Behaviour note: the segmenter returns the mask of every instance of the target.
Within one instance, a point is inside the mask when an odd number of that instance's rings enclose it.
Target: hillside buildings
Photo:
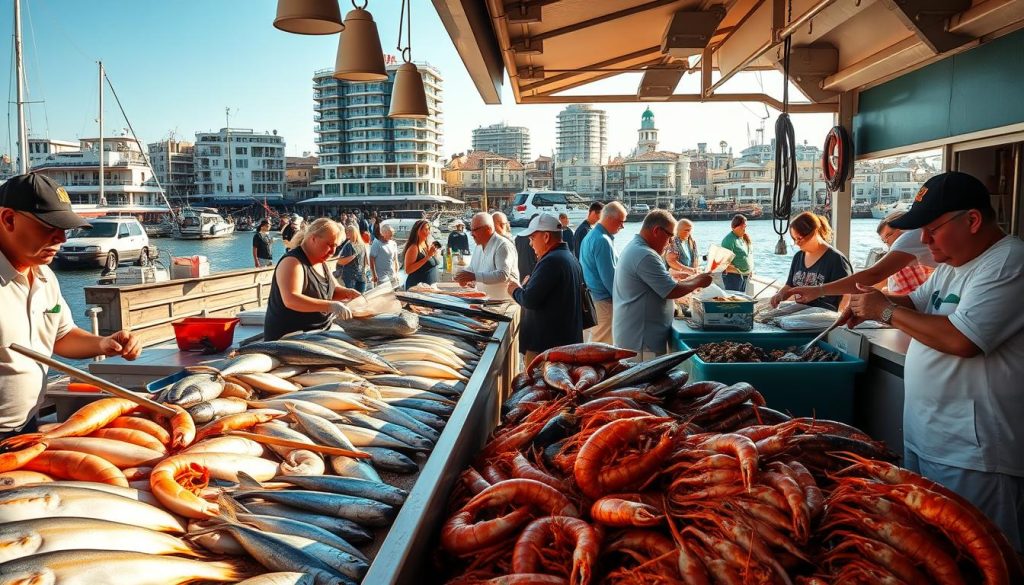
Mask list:
[[[521,163],[528,161],[531,155],[530,133],[528,128],[520,126],[509,126],[503,122],[483,127],[478,127],[472,131],[472,151],[488,151],[504,157],[513,159]]]
[[[585,197],[594,198],[604,194],[602,164],[605,160],[607,148],[607,115],[605,111],[593,108],[591,104],[571,104],[557,114],[555,167],[553,172],[554,188],[575,191]]]
[[[255,201],[273,203],[283,203],[285,188],[285,140],[275,131],[258,133],[251,129],[233,128],[221,128],[218,132],[197,133],[194,150],[195,186],[195,198],[215,205],[250,205]]]

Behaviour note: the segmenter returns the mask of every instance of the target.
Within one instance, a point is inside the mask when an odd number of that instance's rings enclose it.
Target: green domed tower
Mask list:
[[[655,125],[653,112],[648,107],[642,114],[641,126],[639,130],[639,137],[637,147],[637,154],[653,151],[657,150],[658,140],[658,131]]]

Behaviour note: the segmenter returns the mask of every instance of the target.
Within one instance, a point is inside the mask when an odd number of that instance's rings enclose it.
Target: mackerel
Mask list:
[[[348,439],[333,423],[320,417],[302,412],[293,406],[289,406],[289,410],[298,423],[315,442],[325,445],[351,450],[357,450]],[[377,481],[381,481],[380,477],[372,465],[360,460],[343,456],[331,456],[330,461],[333,469],[338,473]]]
[[[369,382],[376,385],[421,390],[438,393],[455,399],[461,395],[461,391],[455,389],[455,385],[450,383],[450,381],[440,380],[418,376],[405,376],[384,375],[380,376],[372,376],[367,378]]]
[[[414,389],[390,387],[391,386],[378,386],[377,391],[381,399],[387,402],[403,399],[412,399],[437,402],[448,407],[453,407],[457,403],[445,396],[428,391]]]
[[[341,415],[342,422],[347,424],[375,430],[388,435],[410,446],[414,449],[427,452],[433,449],[434,442],[430,439],[401,425],[394,424],[360,413],[346,413]]]
[[[490,336],[479,333],[461,324],[445,319],[432,316],[420,315],[420,327],[426,330],[448,334],[453,334],[465,339],[480,342],[485,342],[489,340]]]
[[[341,355],[332,350],[307,341],[297,340],[281,339],[276,341],[266,341],[249,344],[237,350],[240,354],[255,353],[266,353],[274,356],[284,364],[293,365],[320,366],[337,365],[349,366],[355,365],[356,361]]]
[[[398,408],[381,401],[370,399],[367,404],[376,409],[366,415],[383,421],[405,427],[410,430],[423,436],[435,442],[439,439],[440,435],[439,431],[427,424],[421,422],[407,413]]]
[[[438,431],[442,431],[446,424],[446,420],[432,413],[418,409],[405,406],[400,406],[394,405],[393,407],[403,414],[416,420],[421,423],[430,427]]]
[[[638,385],[657,379],[697,353],[694,349],[667,354],[646,362],[639,363],[582,391],[583,396],[595,396],[607,390],[624,387]]]
[[[367,318],[354,318],[338,322],[342,329],[351,336],[360,339],[370,337],[404,337],[414,334],[420,328],[418,315],[408,311],[403,312],[382,314]]]
[[[412,446],[379,431],[358,426],[341,423],[335,423],[335,425],[355,447],[361,450],[365,447],[380,447],[394,449],[415,450]]]
[[[309,490],[361,497],[375,500],[396,507],[403,505],[408,495],[406,491],[386,483],[370,481],[356,478],[325,475],[323,476],[292,476],[275,478],[275,480],[283,481]]]
[[[298,508],[320,514],[329,514],[370,527],[388,527],[395,514],[394,507],[371,499],[327,492],[300,490],[281,490],[243,489],[235,493],[234,497],[239,500],[256,498]]]
[[[367,446],[360,449],[371,455],[371,460],[376,468],[394,473],[409,474],[419,471],[419,467],[416,462],[400,452],[388,448]]]
[[[281,504],[266,502],[250,502],[245,505],[246,509],[253,513],[288,518],[304,522],[320,527],[353,543],[365,543],[371,541],[373,537],[371,533],[359,524],[349,520],[328,515],[318,514]]]

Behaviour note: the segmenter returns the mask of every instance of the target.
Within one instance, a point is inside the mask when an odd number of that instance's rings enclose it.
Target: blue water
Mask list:
[[[229,236],[211,240],[178,240],[167,238],[154,239],[153,243],[161,250],[169,250],[173,256],[205,255],[210,259],[211,271],[222,271],[252,267],[251,232],[238,232]],[[795,248],[787,235],[788,256],[778,256],[773,253],[777,239],[770,221],[750,221],[747,231],[754,243],[754,270],[760,276],[785,280]],[[91,326],[85,312],[84,287],[96,284],[101,269],[63,269],[55,267],[64,296],[71,308],[76,324],[87,329]],[[852,223],[852,254],[850,259],[854,266],[862,265],[870,249],[881,245],[875,231],[877,219],[854,219]],[[694,234],[701,255],[705,254],[709,245],[719,243],[729,230],[729,221],[695,222]],[[640,222],[628,223],[615,239],[615,246],[621,250],[639,230]],[[279,240],[275,242],[275,257],[279,257],[284,251]],[[513,232],[519,232],[522,228],[514,228]]]

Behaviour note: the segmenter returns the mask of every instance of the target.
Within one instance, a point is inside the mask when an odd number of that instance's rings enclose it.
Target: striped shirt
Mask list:
[[[926,282],[934,270],[933,267],[925,266],[920,264],[915,261],[888,278],[887,287],[890,293],[896,295],[908,295]]]

